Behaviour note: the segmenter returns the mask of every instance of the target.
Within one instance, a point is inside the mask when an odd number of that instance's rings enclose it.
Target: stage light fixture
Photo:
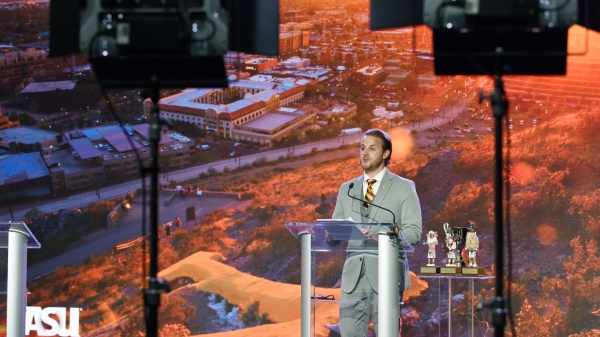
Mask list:
[[[223,57],[227,50],[270,55],[278,55],[279,6],[276,0],[80,0],[51,0],[50,35],[50,57],[62,56],[78,53],[87,53],[100,84],[106,88],[115,87],[147,87],[152,76],[156,76],[161,87],[227,87],[227,82]]]
[[[568,28],[577,23],[590,29],[600,31],[600,23],[595,17],[600,11],[600,2],[592,0],[401,0],[371,0],[371,29],[394,28],[424,24],[432,28],[434,44],[433,49],[435,73],[439,75],[475,75],[522,74],[527,75],[566,74],[567,43]]]

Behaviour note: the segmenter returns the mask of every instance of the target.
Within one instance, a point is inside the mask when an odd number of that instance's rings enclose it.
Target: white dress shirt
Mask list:
[[[376,195],[382,179],[387,170],[387,167],[384,167],[384,169],[380,171],[377,175],[372,178],[370,177],[365,173],[363,179],[363,198],[368,188],[368,185],[367,180],[370,179],[375,179],[376,181],[372,186],[375,195]]]

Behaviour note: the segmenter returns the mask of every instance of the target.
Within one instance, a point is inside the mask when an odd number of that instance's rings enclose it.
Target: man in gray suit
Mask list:
[[[390,137],[383,130],[371,129],[363,135],[360,147],[360,164],[364,170],[364,174],[341,185],[332,219],[351,219],[356,222],[369,223],[393,223],[393,215],[389,212],[358,200],[365,200],[392,211],[403,237],[408,242],[401,242],[399,247],[407,247],[420,241],[422,233],[422,223],[420,203],[413,182],[392,173],[387,169],[392,153],[392,145]],[[375,331],[378,332],[378,257],[376,253],[360,252],[361,247],[377,247],[377,238],[371,230],[371,225],[360,230],[367,235],[367,240],[351,240],[348,245],[358,251],[350,252],[344,265],[341,284],[340,325],[342,337],[362,337],[367,335],[369,320],[372,319]],[[399,252],[399,303],[403,291],[411,286],[407,260],[404,253]]]

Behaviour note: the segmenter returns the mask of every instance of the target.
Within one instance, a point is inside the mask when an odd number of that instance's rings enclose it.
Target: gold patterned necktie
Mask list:
[[[375,193],[373,189],[373,185],[375,184],[377,180],[373,179],[368,179],[367,182],[368,185],[367,190],[365,194],[364,200],[369,203],[371,203],[373,200],[375,196]],[[365,203],[365,208],[368,208],[368,204]]]

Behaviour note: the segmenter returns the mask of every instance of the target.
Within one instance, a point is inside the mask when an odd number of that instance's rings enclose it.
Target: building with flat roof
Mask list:
[[[149,124],[144,124],[130,126],[131,135],[126,135],[119,125],[112,125],[72,131],[65,134],[67,146],[60,150],[47,154],[44,158],[51,171],[52,185],[56,194],[65,193],[87,187],[101,186],[106,181],[131,178],[138,178],[140,170],[140,162],[135,152],[139,154],[142,165],[148,165],[150,156],[149,145]],[[159,145],[159,161],[171,169],[183,168],[189,166],[191,158],[195,152],[195,142],[182,136],[174,137],[174,133],[162,133]]]
[[[279,33],[279,54],[286,54],[284,53],[295,51],[301,48],[308,46],[310,41],[310,31],[283,31]]]
[[[367,66],[356,71],[356,73],[361,75],[365,77],[364,78],[372,83],[376,84],[381,82],[384,81],[387,74],[384,69],[380,66]]]
[[[404,115],[403,111],[389,111],[384,107],[376,107],[373,111],[374,116],[378,118],[384,118],[388,120],[393,120],[396,116],[403,117]]]
[[[91,77],[92,75],[92,69],[91,64],[86,64],[81,65],[77,66],[69,67],[63,69],[64,78],[75,79],[83,77]]]
[[[71,90],[75,88],[77,81],[67,80],[69,81],[63,81],[41,82],[36,82],[28,84],[21,92],[22,94],[31,93],[35,93],[51,91],[60,90]]]
[[[321,67],[303,67],[305,68],[298,69],[294,74],[295,76],[302,77],[314,80],[317,80],[322,77],[330,73],[332,69]]]
[[[424,88],[431,89],[435,89],[437,85],[441,83],[439,77],[432,74],[428,75],[427,74],[423,74],[417,77],[417,79],[419,87]]]
[[[54,58],[48,58],[47,50],[30,47],[24,50],[8,51],[4,53],[0,53],[0,73],[3,74],[3,79],[0,83],[0,97],[5,97],[14,95],[16,86],[24,87],[29,83],[33,81],[45,81],[62,78],[64,74],[62,70],[70,65],[71,58],[60,57]],[[74,54],[75,65],[81,65],[87,63],[85,54]]]
[[[36,50],[49,51],[49,40],[43,40],[45,41],[41,41],[29,43],[23,43],[16,46],[21,50],[27,50],[31,48],[35,49]]]
[[[253,75],[263,71],[270,68],[277,67],[278,63],[278,59],[276,58],[256,57],[258,58],[250,59],[245,61],[243,66],[243,70],[248,72]]]
[[[357,111],[357,105],[353,103],[341,103],[333,105],[333,107],[319,110],[318,114],[322,116],[329,117],[338,117],[349,118],[355,115]]]
[[[91,103],[101,99],[100,91],[95,83],[78,82],[78,80],[67,80],[63,81],[35,82],[27,84],[20,94],[39,104],[39,112],[56,112],[63,108],[70,110],[76,110],[82,108],[88,107]]]
[[[46,148],[54,147],[63,142],[63,138],[62,134],[46,130],[25,126],[19,126],[0,130],[0,148],[4,148],[12,153],[23,152],[39,152]]]
[[[282,108],[286,110],[281,110],[263,115],[247,123],[243,124],[236,128],[236,140],[262,144],[267,146],[271,146],[272,142],[280,139],[287,135],[293,134],[298,132],[298,128],[303,125],[309,123],[314,119],[315,114],[303,110],[295,109],[290,109]]]
[[[159,110],[162,117],[194,124],[199,128],[206,130],[213,130],[222,136],[230,139],[251,141],[266,146],[270,146],[271,140],[285,135],[282,128],[276,127],[277,131],[271,130],[265,133],[263,129],[251,128],[245,128],[244,125],[264,115],[301,100],[304,96],[305,86],[295,84],[294,79],[284,79],[266,76],[257,81],[247,80],[239,80],[231,83],[229,89],[188,89],[178,94],[164,98],[159,101]],[[224,105],[223,103],[229,93],[236,91],[242,93],[242,98]],[[147,99],[144,103],[144,113],[148,117],[153,103]],[[300,119],[308,118],[306,115]],[[268,118],[263,121],[272,120]],[[254,135],[252,130],[256,130]]]
[[[33,153],[23,153],[0,156],[0,191],[1,199],[5,199],[4,203],[9,198],[13,200],[27,197],[49,195],[51,191],[50,172],[40,153],[35,152]]]
[[[378,40],[388,40],[386,41],[395,40],[400,40],[405,38],[409,36],[413,33],[413,28],[399,28],[401,29],[385,30],[377,30],[372,32],[373,39]]]
[[[291,58],[290,58],[280,62],[279,65],[288,69],[298,69],[310,66],[310,59],[306,58],[300,58],[296,56]]]
[[[271,135],[275,133],[286,126],[292,121],[298,117],[297,115],[278,113],[279,112],[274,112],[259,117],[241,126],[240,129],[243,130],[251,131],[256,133],[271,134]]]

